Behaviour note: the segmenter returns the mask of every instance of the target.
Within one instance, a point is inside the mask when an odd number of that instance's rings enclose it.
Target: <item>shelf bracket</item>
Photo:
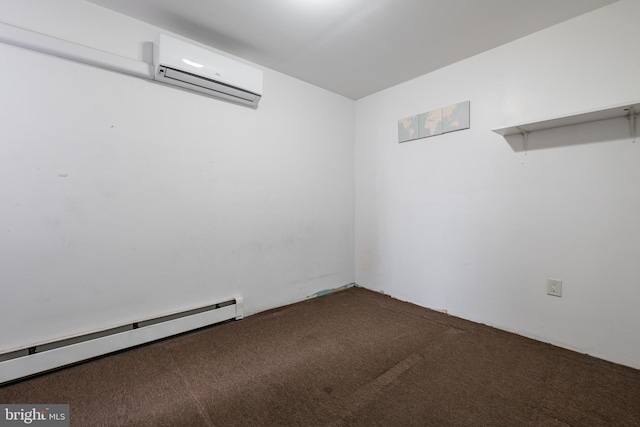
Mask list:
[[[528,140],[529,132],[519,127],[516,127],[517,130],[522,134],[523,138],[523,148],[525,152],[528,151]]]
[[[629,128],[631,137],[634,143],[635,141],[637,132],[636,129],[636,125],[638,113],[636,111],[634,105],[629,107],[624,110],[627,111],[627,118],[629,122]]]

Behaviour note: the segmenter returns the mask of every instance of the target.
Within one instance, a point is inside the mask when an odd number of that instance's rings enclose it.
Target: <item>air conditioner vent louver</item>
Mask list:
[[[192,74],[166,67],[161,67],[159,72],[164,75],[164,79],[172,79],[176,85],[189,88],[198,87],[204,90],[214,92],[211,96],[222,97],[228,97],[239,102],[253,104],[256,97],[260,97],[259,95],[244,91],[238,88],[209,79]]]

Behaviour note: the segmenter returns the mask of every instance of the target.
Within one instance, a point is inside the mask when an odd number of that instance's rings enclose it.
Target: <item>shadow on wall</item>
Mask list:
[[[527,139],[522,135],[512,135],[504,137],[514,151],[519,152],[579,145],[585,144],[611,142],[621,140],[625,140],[634,141],[631,134],[628,118],[618,118],[580,124],[537,131],[529,133]]]

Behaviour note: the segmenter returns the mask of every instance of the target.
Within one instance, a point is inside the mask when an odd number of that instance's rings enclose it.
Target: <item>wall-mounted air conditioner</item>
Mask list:
[[[177,86],[214,97],[223,99],[236,103],[257,107],[262,95],[263,77],[262,71],[224,56],[166,35],[160,34],[154,46],[153,62],[154,66],[154,80]]]

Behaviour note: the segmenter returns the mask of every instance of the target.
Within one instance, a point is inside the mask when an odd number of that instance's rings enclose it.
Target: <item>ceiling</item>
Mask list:
[[[360,98],[440,68],[611,3],[618,0],[179,0],[87,0],[94,3],[165,29],[239,57],[319,86],[352,99]]]

